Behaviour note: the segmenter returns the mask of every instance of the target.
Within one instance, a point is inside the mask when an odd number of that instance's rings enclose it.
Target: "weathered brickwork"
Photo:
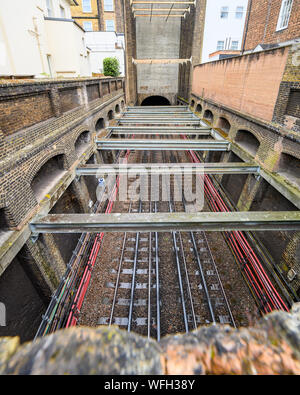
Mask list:
[[[283,77],[281,82],[273,116],[273,121],[287,126],[288,128],[298,132],[300,131],[300,102],[299,98],[300,88],[300,44],[290,46],[289,53]],[[293,97],[293,103],[290,102]]]
[[[211,62],[199,65],[194,68],[193,83],[193,91],[196,95],[210,99],[217,103],[223,104],[236,110],[247,114],[256,118],[260,118],[266,121],[272,120],[280,86],[286,67],[291,46],[277,49]]]
[[[181,23],[180,58],[189,59],[192,57],[192,63],[187,63],[179,66],[179,90],[178,92],[179,96],[188,100],[191,92],[192,76],[193,66],[200,63],[201,59],[204,27],[206,7],[206,0],[200,0],[196,2],[196,7],[192,6],[190,14],[187,14],[186,18],[183,19]]]
[[[8,135],[29,126],[48,119],[55,115],[51,103],[49,92],[44,92],[39,94],[29,94],[25,96],[19,95],[12,97],[8,100],[0,100],[0,128],[4,135]]]
[[[81,80],[77,80],[53,82],[29,83],[13,85],[9,84],[0,86],[0,99],[5,102],[21,92],[25,96],[27,92],[37,91],[42,92],[53,88],[60,92],[65,92],[69,85],[68,94],[59,95],[60,103],[60,108],[57,112],[61,116],[52,117],[45,121],[37,123],[16,133],[6,136],[2,133],[0,137],[1,152],[0,157],[0,174],[1,180],[0,195],[1,223],[13,227],[20,225],[35,209],[38,203],[31,186],[32,181],[37,173],[48,160],[58,155],[63,157],[63,170],[69,170],[77,157],[75,146],[76,140],[84,131],[89,131],[92,139],[95,133],[95,126],[99,118],[107,122],[109,110],[114,112],[117,104],[121,107],[121,102],[124,102],[123,89],[114,90],[110,93],[102,93],[100,98],[93,99],[91,92],[89,102],[86,85],[96,81],[98,86],[103,83],[108,84],[110,79]],[[72,103],[77,103],[75,108],[69,109]],[[32,119],[38,119],[37,113]]]
[[[126,57],[125,61],[126,65],[126,84],[125,88],[126,96],[126,103],[129,105],[135,105],[137,102],[137,70],[136,66],[132,61],[132,59],[136,59],[136,30],[135,19],[131,10],[130,2],[125,2],[124,7],[124,23],[125,37]]]
[[[253,0],[249,1],[248,10],[251,8],[247,31],[244,32],[244,37],[246,37],[245,44],[245,50],[251,50],[260,44],[270,44],[283,42],[297,38],[300,36],[300,5],[299,1],[294,0],[290,17],[288,27],[282,30],[276,31],[282,0]]]
[[[208,99],[191,94],[191,106],[198,116],[202,117],[232,143],[230,154],[224,153],[221,157],[217,158],[212,155],[207,155],[208,161],[217,161],[227,162],[244,161],[248,162],[253,161],[260,165],[263,172],[272,176],[271,180],[258,179],[251,175],[222,175],[218,179],[234,204],[235,208],[244,211],[250,210],[259,211],[297,210],[297,203],[299,207],[300,195],[300,186],[294,182],[300,163],[300,138],[283,126],[269,122],[264,122]],[[258,238],[267,249],[273,260],[290,286],[300,296],[299,274],[290,281],[289,276],[292,270],[300,274],[300,232],[256,232]],[[229,131],[225,126],[224,119],[229,123]],[[289,157],[283,162],[284,166],[281,165],[285,155]],[[179,100],[180,105],[184,103],[180,98]],[[270,180],[276,188],[271,185]],[[279,240],[275,244],[274,240]]]

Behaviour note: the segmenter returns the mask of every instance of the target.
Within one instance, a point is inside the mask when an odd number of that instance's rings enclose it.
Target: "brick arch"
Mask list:
[[[202,103],[200,102],[196,102],[195,111],[201,113],[202,113],[203,107]]]
[[[299,188],[300,186],[300,161],[299,157],[295,155],[297,153],[291,153],[289,149],[287,153],[287,150],[285,150],[280,153],[279,159],[276,165],[275,171],[292,182],[293,183],[295,183]]]
[[[282,152],[283,153],[288,155],[293,156],[296,158],[300,160],[300,149],[297,151],[294,150],[296,149],[290,149],[287,147],[283,147]]]
[[[92,135],[93,133],[90,127],[82,125],[77,129],[74,130],[71,137],[72,140],[71,145],[75,145],[75,143],[78,138],[82,133],[87,131]]]
[[[227,134],[228,135],[232,126],[232,122],[231,118],[224,114],[220,114],[216,122],[215,128],[216,127],[223,130],[223,132]]]
[[[80,133],[74,141],[74,146],[75,152],[77,155],[77,157],[83,153],[88,147],[91,144],[92,140],[92,134],[91,132],[88,128],[86,129]]]
[[[32,181],[38,172],[42,167],[44,165],[51,159],[57,156],[62,155],[63,155],[64,163],[64,167],[67,169],[69,166],[69,162],[67,158],[68,157],[66,152],[65,149],[56,149],[58,150],[48,152],[43,155],[43,157],[38,160],[35,161],[30,167],[25,176],[25,178],[26,182],[30,185]]]
[[[108,120],[107,118],[107,114],[105,114],[102,112],[94,116],[92,122],[93,126],[93,130],[96,131],[96,125],[99,119],[102,118],[103,118],[104,122],[104,124],[107,124]]]
[[[261,139],[257,137],[256,133],[254,133],[250,130],[243,128],[239,129],[238,129],[235,136],[234,141],[251,154],[255,157],[262,143]]]
[[[260,132],[248,127],[243,126],[245,125],[239,125],[239,123],[236,127],[236,131],[234,139],[235,139],[238,132],[241,131],[245,131],[251,134],[258,140],[260,144],[264,144],[264,138],[265,138],[261,132],[260,134]]]
[[[215,119],[215,115],[211,108],[207,107],[206,106],[203,110],[203,117],[204,119],[208,119],[209,121],[209,118],[205,118],[205,116],[206,112],[210,112],[212,115],[211,123],[213,123],[214,119]]]
[[[152,100],[162,101],[166,104],[163,105],[169,105],[172,103],[172,99],[168,96],[170,96],[170,94],[161,94],[157,93],[159,94],[150,94],[143,96],[143,98],[141,101],[141,106],[146,105],[144,104]],[[158,104],[156,105],[160,105],[162,104]]]
[[[115,113],[113,109],[110,109],[107,113],[107,118],[108,120],[112,120],[115,119]]]

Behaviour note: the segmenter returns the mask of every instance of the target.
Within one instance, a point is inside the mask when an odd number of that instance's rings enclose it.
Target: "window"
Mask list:
[[[217,44],[217,51],[223,50],[224,48],[224,41],[218,41]]]
[[[92,0],[82,0],[82,6],[83,12],[89,13],[92,12],[91,1]]]
[[[93,26],[92,22],[88,21],[84,21],[86,22],[83,22],[83,26],[85,31],[90,32],[88,31],[93,31]]]
[[[239,42],[237,41],[232,41],[231,46],[231,50],[238,50],[238,46]]]
[[[106,25],[106,31],[115,31],[115,27],[114,20],[107,20],[105,21]]]
[[[279,16],[276,31],[284,29],[288,27],[289,20],[292,8],[293,0],[282,0],[282,2]]]
[[[221,7],[221,12],[220,17],[226,19],[224,18],[228,18],[229,11],[229,7],[225,6],[226,7]]]
[[[46,1],[47,7],[47,11],[48,17],[53,17],[53,9],[52,0],[48,0]]]
[[[114,11],[114,7],[113,0],[104,0],[104,11]]]
[[[66,14],[65,9],[64,7],[60,6],[60,10],[61,18],[66,18]]]
[[[236,8],[236,12],[235,17],[238,19],[242,19],[243,17],[243,9],[244,11],[243,7],[239,6]]]

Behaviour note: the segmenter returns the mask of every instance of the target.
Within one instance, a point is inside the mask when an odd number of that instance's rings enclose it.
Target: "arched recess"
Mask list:
[[[193,109],[195,105],[195,101],[193,99],[191,102],[191,106]]]
[[[254,136],[254,134],[247,130],[238,130],[237,135],[236,133],[235,141],[242,147],[252,155],[255,156],[258,150],[260,145],[260,141]]]
[[[43,165],[37,172],[33,178],[30,184],[35,197],[38,202],[42,200],[49,190],[50,190],[66,171],[64,167],[65,159],[65,154],[60,154],[51,158],[45,163]]]
[[[116,113],[120,113],[120,107],[118,103],[115,107],[115,111]]]
[[[162,96],[150,96],[148,97],[142,101],[141,106],[159,106],[170,105],[170,104],[169,100]]]
[[[99,118],[97,122],[96,123],[95,128],[96,132],[98,132],[103,129],[105,128],[105,122],[104,118]]]
[[[288,179],[291,182],[295,184],[299,187],[300,185],[300,159],[299,159],[292,155],[285,153],[281,153],[280,159],[277,166],[277,172],[281,175]]]
[[[203,118],[207,120],[212,123],[213,121],[214,116],[213,115],[212,111],[211,111],[207,109],[208,110],[205,110]]]
[[[107,115],[108,120],[110,120],[114,119],[114,115],[113,110],[110,110]]]
[[[123,99],[121,102],[121,108],[124,109],[125,107],[125,103]]]
[[[5,230],[9,228],[9,224],[8,222],[6,208],[0,208],[0,234],[2,230]]]
[[[197,104],[196,108],[196,112],[201,113],[202,112],[202,108],[201,104]]]
[[[217,128],[221,129],[227,136],[230,130],[231,126],[231,125],[229,121],[225,118],[224,117],[220,117],[218,120],[217,124]]]
[[[75,151],[77,154],[77,156],[80,156],[85,150],[88,147],[91,140],[91,134],[89,130],[82,132],[78,137],[75,143]]]

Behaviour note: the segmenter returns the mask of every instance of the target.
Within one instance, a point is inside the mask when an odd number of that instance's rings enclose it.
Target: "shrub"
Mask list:
[[[109,57],[104,59],[103,60],[103,72],[105,76],[110,76],[115,77],[119,76],[120,72],[120,67],[119,60],[115,57]]]

